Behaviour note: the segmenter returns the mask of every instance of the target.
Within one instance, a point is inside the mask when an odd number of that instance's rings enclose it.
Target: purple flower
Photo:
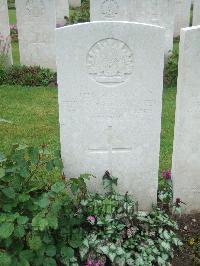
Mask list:
[[[87,221],[93,224],[95,223],[96,219],[94,216],[89,216],[88,218],[87,216]]]
[[[99,261],[94,265],[97,266],[101,266],[101,263]]]
[[[17,30],[17,25],[15,24],[11,24],[10,27],[10,29]]]
[[[162,177],[166,180],[171,180],[171,170],[163,170],[162,173]]]
[[[85,266],[94,266],[94,264],[92,260],[88,260]]]

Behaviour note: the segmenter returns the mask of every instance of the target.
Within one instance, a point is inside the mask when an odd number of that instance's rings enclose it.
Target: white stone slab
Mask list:
[[[180,36],[180,32],[181,28],[184,28],[189,26],[190,22],[190,17],[191,3],[192,5],[191,0],[175,0],[175,18],[174,33],[174,37],[176,37]]]
[[[56,21],[57,25],[63,26],[66,25],[66,21],[65,17],[69,18],[69,4],[68,0],[56,0]]]
[[[81,0],[69,0],[69,3],[72,8],[76,8],[81,6]]]
[[[196,212],[200,211],[200,165],[199,161],[200,155],[200,140],[199,142],[200,134],[200,78],[200,27],[193,27],[189,28],[181,29],[180,52],[178,86],[177,99],[176,116],[173,161],[173,169],[174,199],[179,198],[187,204],[183,207],[183,211],[187,213]]]
[[[90,21],[131,21],[131,0],[90,0]]]
[[[152,204],[157,202],[157,192],[161,120],[163,79],[164,31],[161,27],[128,22],[92,22],[57,29],[57,57],[59,96],[60,130],[62,155],[66,177],[73,177],[88,172],[93,174],[98,178],[91,180],[90,187],[94,190],[100,190],[101,179],[107,169],[115,176],[119,177],[119,189],[123,192],[128,191],[139,200],[140,209],[149,210]]]
[[[16,6],[17,22],[19,37],[20,59],[21,64],[28,65],[28,66],[39,65],[42,67],[47,67],[56,70],[55,45],[55,29],[56,23],[55,0],[16,0]]]
[[[133,0],[132,3],[132,19],[130,20],[144,23],[151,24],[160,26],[165,28],[165,54],[167,58],[169,51],[173,50],[173,34],[174,30],[175,10],[175,0]]]
[[[7,62],[10,66],[12,63],[12,51],[11,46],[10,31],[9,22],[8,11],[7,0],[0,0],[0,52],[4,52],[7,57]]]
[[[200,0],[194,0],[193,11],[193,26],[195,26],[200,25]]]

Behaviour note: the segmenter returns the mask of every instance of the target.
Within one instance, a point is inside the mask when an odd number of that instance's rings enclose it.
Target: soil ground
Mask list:
[[[183,242],[183,247],[180,252],[176,252],[173,262],[172,266],[195,266],[200,265],[200,212],[199,214],[191,215],[185,215],[181,216],[178,220],[179,226],[179,235]],[[199,249],[197,252],[197,245],[199,245]]]

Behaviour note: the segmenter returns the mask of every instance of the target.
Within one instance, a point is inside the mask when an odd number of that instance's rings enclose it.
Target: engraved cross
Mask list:
[[[89,152],[92,154],[108,154],[109,169],[108,169],[111,174],[112,172],[112,156],[113,154],[122,153],[128,153],[132,151],[132,148],[130,147],[123,147],[115,146],[113,143],[113,139],[112,126],[110,126],[108,127],[107,140],[107,144],[108,142],[107,148],[89,148]]]

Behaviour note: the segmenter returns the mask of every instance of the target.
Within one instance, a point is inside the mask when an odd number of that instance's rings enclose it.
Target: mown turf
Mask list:
[[[0,110],[0,151],[7,152],[13,143],[19,143],[33,145],[39,145],[44,143],[49,145],[49,148],[53,150],[59,148],[59,133],[58,114],[57,93],[57,89],[53,88],[33,87],[9,86],[0,86],[0,97],[1,101]],[[176,92],[175,88],[169,88],[164,90],[163,99],[163,111],[162,128],[161,141],[160,164],[160,169],[167,169],[171,167],[171,159],[173,140],[174,114],[175,110],[175,100]]]
[[[55,88],[33,87],[29,88],[17,86],[0,86],[0,97],[1,101],[0,108],[0,151],[8,151],[13,143],[18,143],[34,145],[39,145],[43,143],[48,143],[50,148],[55,149],[59,147],[59,136],[58,117],[57,92]]]
[[[16,24],[16,10],[14,9],[9,9],[9,20],[10,24]]]

